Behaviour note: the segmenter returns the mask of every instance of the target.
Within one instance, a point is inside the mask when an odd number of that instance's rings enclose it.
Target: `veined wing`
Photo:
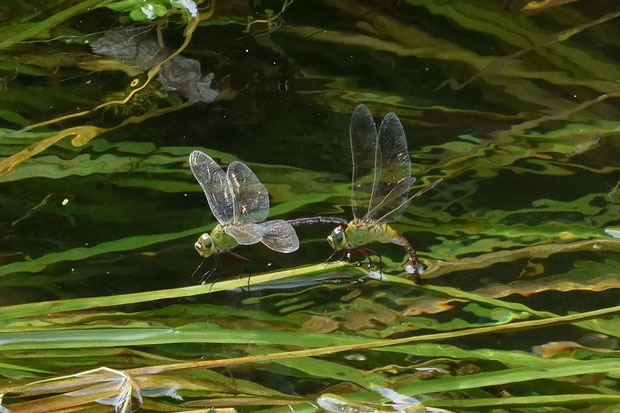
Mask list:
[[[268,216],[269,204],[269,197],[266,188],[258,179],[248,166],[243,163],[238,161],[234,161],[229,166],[226,174],[231,186],[234,196],[234,216],[232,221],[235,225],[244,222],[260,222],[265,220]]]
[[[411,200],[406,198],[409,192],[411,186],[415,183],[416,179],[415,177],[408,177],[393,185],[391,190],[381,201],[370,210],[364,218],[364,220],[371,220],[377,222],[391,222],[396,220],[403,214]]]
[[[282,220],[275,220],[269,221],[259,224],[263,227],[264,233],[261,242],[274,251],[285,253],[290,253],[296,251],[299,247],[299,240],[294,229],[290,223]]]
[[[379,128],[375,153],[375,164],[373,186],[367,215],[362,218],[363,221],[382,216],[389,212],[389,216],[394,219],[404,211],[403,205],[408,197],[408,191],[411,184],[411,163],[404,130],[398,117],[393,113],[388,113],[384,118]]]
[[[226,174],[212,158],[200,151],[194,151],[190,154],[189,161],[190,169],[205,193],[208,203],[213,214],[220,224],[225,225],[233,222],[234,212],[234,198],[233,189],[229,180]]]
[[[374,181],[377,151],[377,133],[375,123],[369,111],[365,105],[359,104],[355,109],[352,115],[350,126],[350,142],[352,157],[352,183],[351,204],[354,218],[360,218],[366,215],[368,211],[372,194]]]
[[[377,219],[377,222],[387,221],[388,222],[392,221],[395,214],[399,214],[398,216],[402,215],[408,204],[415,198],[422,195],[436,187],[440,183],[444,180],[441,178],[424,187],[408,198],[399,206],[392,210],[387,212],[381,217]],[[415,178],[412,179],[415,181]],[[413,184],[413,182],[410,183]]]
[[[263,239],[265,233],[265,229],[263,225],[252,222],[245,222],[238,224],[224,227],[224,231],[228,234],[232,236],[239,244],[244,245],[251,245],[257,243]]]

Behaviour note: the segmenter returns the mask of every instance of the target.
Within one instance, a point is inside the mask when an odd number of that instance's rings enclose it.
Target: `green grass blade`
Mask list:
[[[343,262],[322,264],[285,270],[253,276],[249,278],[227,280],[210,284],[153,291],[117,295],[105,297],[93,297],[22,304],[0,308],[0,319],[11,319],[43,314],[48,314],[67,311],[73,311],[154,301],[164,299],[187,297],[252,286],[299,276],[309,276],[337,272],[355,272],[363,274],[364,270],[358,267]]]
[[[620,404],[620,395],[590,394],[561,394],[550,396],[534,396],[514,397],[452,400],[438,399],[429,399],[425,400],[424,405],[426,406],[451,408],[452,407],[470,408],[481,407],[524,407],[531,408],[537,406],[545,407],[548,406],[563,406],[584,405],[589,406],[601,404]]]
[[[60,252],[56,252],[47,254],[29,261],[23,261],[6,264],[0,267],[0,277],[18,272],[35,273],[44,270],[48,265],[63,261],[80,261],[95,256],[108,253],[127,251],[196,234],[213,227],[211,225],[207,227],[194,228],[179,232],[171,233],[148,235],[139,235],[106,242],[90,247],[79,247]]]
[[[552,379],[587,374],[604,373],[620,369],[620,360],[614,359],[598,359],[585,361],[567,360],[562,365],[548,366],[541,368],[530,367],[504,370],[454,377],[446,377],[439,379],[415,382],[402,387],[397,391],[410,396],[433,393],[476,388],[543,379]]]
[[[15,33],[11,35],[5,33],[6,36],[4,40],[0,42],[0,49],[3,49],[14,45],[14,44],[37,35],[55,26],[76,15],[96,7],[100,7],[115,0],[83,0],[74,6],[60,12],[40,22],[33,24],[21,25],[15,28]]]

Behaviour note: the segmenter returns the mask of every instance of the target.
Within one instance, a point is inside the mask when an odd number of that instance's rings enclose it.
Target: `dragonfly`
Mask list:
[[[285,220],[273,220],[264,222],[268,215],[269,207],[269,197],[265,187],[247,165],[239,161],[232,161],[225,172],[211,157],[200,151],[193,151],[189,157],[190,169],[205,193],[209,206],[218,223],[210,233],[204,233],[200,235],[194,246],[199,255],[206,258],[216,253],[227,252],[239,245],[250,245],[261,242],[272,250],[283,253],[291,253],[299,249],[299,240],[293,227]]]
[[[409,196],[410,189],[417,179],[411,176],[411,162],[404,130],[398,117],[393,113],[388,113],[381,122],[378,132],[372,116],[365,105],[361,104],[354,109],[350,125],[350,141],[353,165],[351,203],[353,215],[353,220],[345,224],[339,224],[326,239],[334,250],[352,250],[373,242],[396,244],[403,247],[409,255],[405,271],[413,275],[416,282],[420,282],[420,264],[415,250],[406,238],[388,224],[403,215],[410,201],[437,186],[444,179],[439,179],[417,192],[413,196]]]

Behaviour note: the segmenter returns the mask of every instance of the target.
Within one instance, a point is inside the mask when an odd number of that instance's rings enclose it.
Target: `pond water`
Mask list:
[[[195,19],[191,1],[5,1],[0,7],[0,343],[3,404],[13,411],[111,411],[205,411],[206,407],[247,411],[395,411],[394,403],[425,410],[410,399],[403,402],[385,389],[420,399],[425,407],[453,411],[618,411],[619,346],[620,228],[620,9],[615,1],[488,1],[259,1],[199,2]],[[416,190],[442,177],[441,184],[413,201],[393,227],[414,245],[424,269],[420,286],[402,269],[408,256],[399,245],[374,243],[369,258],[354,254],[349,264],[325,242],[333,225],[297,227],[300,249],[292,254],[279,254],[259,244],[234,248],[245,260],[228,254],[203,259],[193,248],[197,237],[217,224],[201,188],[189,169],[189,153],[203,150],[224,168],[236,159],[248,165],[266,187],[271,205],[269,220],[321,216],[351,219],[351,154],[348,125],[355,106],[365,104],[378,124],[389,111],[398,115],[406,135]],[[160,54],[129,59],[92,46],[110,32],[133,29],[118,53],[130,51],[136,38]],[[189,83],[163,78],[164,59],[175,52],[199,66],[200,73],[173,72],[190,78]],[[289,355],[268,363],[271,354],[312,348],[317,354]],[[103,367],[95,373],[72,385],[67,376]],[[57,378],[54,390],[36,381]]]

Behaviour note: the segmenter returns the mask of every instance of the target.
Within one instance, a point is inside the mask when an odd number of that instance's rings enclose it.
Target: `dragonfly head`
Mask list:
[[[212,237],[207,233],[203,233],[198,239],[195,243],[194,246],[198,254],[206,258],[213,254],[215,251],[215,244]]]
[[[344,228],[341,226],[337,226],[331,233],[327,238],[327,241],[331,247],[335,250],[341,250],[345,248],[346,244],[346,240]]]

